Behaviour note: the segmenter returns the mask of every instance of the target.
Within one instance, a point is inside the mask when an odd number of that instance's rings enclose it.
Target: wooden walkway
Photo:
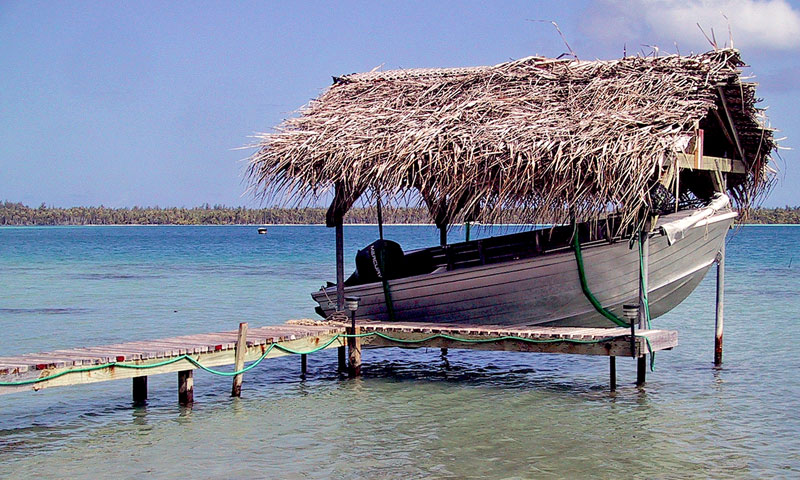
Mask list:
[[[0,357],[0,382],[15,382],[55,375],[65,371],[117,362],[122,362],[138,365],[156,364],[184,355],[190,355],[204,366],[211,367],[234,364],[238,331],[221,332],[181,336],[171,338],[130,342],[101,346],[58,350],[50,352],[32,353],[10,357]],[[247,333],[245,363],[261,357],[271,343],[302,351],[311,350],[344,332],[344,328],[339,326],[310,326],[287,324],[249,329]],[[190,370],[198,368],[193,364],[184,360],[175,363],[149,369],[125,369],[112,366],[104,369],[80,373],[72,373],[39,383],[17,386],[0,386],[0,395],[23,390],[39,390],[43,388],[80,384]],[[278,349],[272,349],[266,359],[290,354]],[[344,339],[334,341],[328,348],[344,346]]]
[[[312,325],[288,324],[262,327],[241,331],[229,331],[52,351],[0,358],[0,382],[9,383],[51,378],[40,382],[14,385],[0,385],[0,395],[15,392],[128,378],[134,378],[134,399],[146,399],[146,376],[179,371],[179,389],[187,390],[180,395],[181,403],[191,403],[191,373],[198,366],[182,356],[187,355],[205,367],[232,365],[238,370],[246,362],[292,354],[280,348],[305,353],[320,348],[339,348],[339,368],[344,370],[344,346],[350,346],[350,368],[359,371],[361,348],[398,347],[423,347],[573,354],[603,355],[611,357],[612,390],[616,384],[614,359],[618,356],[642,358],[647,354],[677,346],[677,332],[664,330],[639,330],[631,343],[630,330],[622,328],[570,328],[479,326],[418,323],[382,323],[360,321],[355,333],[361,336],[345,338],[352,330],[341,325]],[[159,364],[151,369],[123,368],[120,364],[143,366]],[[237,355],[239,336],[245,348]],[[305,373],[306,356],[302,355],[302,369]],[[170,359],[178,361],[165,364]]]

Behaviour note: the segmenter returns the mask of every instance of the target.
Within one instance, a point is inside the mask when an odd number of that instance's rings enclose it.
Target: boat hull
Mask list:
[[[577,326],[596,327],[611,326],[611,322],[596,311],[582,292],[575,255],[570,249],[536,257],[392,280],[388,282],[396,321],[404,321],[506,325]],[[736,213],[726,212],[711,217],[688,229],[681,241],[670,245],[663,234],[650,238],[648,291],[652,318],[658,317],[681,303],[701,281],[713,263]],[[638,303],[639,261],[638,249],[626,242],[596,242],[583,247],[584,270],[589,288],[604,307],[622,318],[622,304]],[[345,295],[360,296],[357,319],[389,321],[382,283],[345,287]],[[336,287],[329,287],[312,295],[327,316],[335,310]]]

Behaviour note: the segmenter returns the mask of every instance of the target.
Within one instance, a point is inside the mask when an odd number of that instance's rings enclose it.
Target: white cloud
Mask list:
[[[686,40],[693,40],[702,35],[697,27],[698,22],[709,36],[713,27],[719,47],[729,42],[728,27],[729,21],[735,47],[755,47],[775,49],[791,49],[800,46],[800,13],[784,0],[639,0],[632,2],[626,2],[628,12],[638,9],[647,25],[660,35],[670,36],[679,43]]]

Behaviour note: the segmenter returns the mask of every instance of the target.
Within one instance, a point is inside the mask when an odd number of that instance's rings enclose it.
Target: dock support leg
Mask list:
[[[132,380],[132,392],[133,402],[135,406],[145,405],[147,398],[147,376],[141,376],[139,377],[134,377]]]
[[[446,348],[441,348],[441,355],[442,357],[446,357],[448,354],[448,349]]]
[[[191,405],[193,402],[193,370],[178,371],[178,394],[179,404],[183,406]]]
[[[335,227],[336,268],[337,298],[337,311],[342,311],[344,308],[344,257],[343,220],[337,217]]]
[[[337,348],[338,352],[338,371],[341,373],[347,371],[346,360],[346,351],[344,346],[342,346]]]
[[[617,385],[616,382],[617,378],[616,373],[616,356],[609,356],[610,362],[610,391],[615,393]]]
[[[244,362],[247,349],[246,338],[248,323],[242,321],[239,326],[237,341],[235,349],[235,356],[234,371],[238,371],[244,369]],[[240,397],[243,378],[243,374],[236,374],[233,379],[231,394],[232,397]]]
[[[722,363],[723,343],[724,297],[724,282],[725,260],[725,244],[723,241],[719,254],[717,265],[716,304],[715,344],[714,364],[719,367]]]
[[[361,376],[361,343],[359,337],[348,337],[349,355],[349,376],[352,378]],[[360,332],[360,327],[356,326],[357,327],[348,327],[347,330],[348,334],[353,335],[358,335]]]
[[[643,355],[637,358],[637,377],[636,386],[643,386],[646,381],[646,373],[647,369],[646,360],[646,356]]]
[[[301,354],[301,377],[304,379],[307,373],[307,354]]]

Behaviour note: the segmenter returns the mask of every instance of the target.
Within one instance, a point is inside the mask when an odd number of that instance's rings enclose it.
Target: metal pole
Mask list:
[[[725,260],[725,243],[724,240],[719,253],[717,265],[716,302],[715,344],[714,364],[718,366],[722,364],[723,343],[724,297],[724,282]]]
[[[638,328],[642,330],[647,328],[647,321],[649,306],[647,299],[649,270],[649,233],[651,226],[649,217],[645,224],[644,230],[640,232],[641,252],[640,278],[639,299],[639,323]],[[641,386],[645,384],[646,378],[646,355],[642,355],[637,358],[637,378],[636,385]]]
[[[337,290],[337,311],[342,311],[344,308],[344,276],[343,229],[343,220],[338,218],[335,225],[336,245],[336,268]]]
[[[380,194],[378,194],[377,201],[377,216],[379,231],[379,237],[382,241],[384,239],[383,230],[383,225],[382,204]]]
[[[649,237],[650,221],[648,220],[645,226],[645,231],[640,231],[640,238],[642,253],[640,272],[639,293],[639,329],[647,329],[647,316],[648,306],[646,301],[648,289],[649,265]]]
[[[616,391],[616,356],[610,356],[610,391],[612,392]]]
[[[635,358],[636,352],[636,347],[635,324],[638,317],[639,305],[637,304],[623,304],[623,314],[626,319],[629,323],[630,327],[630,347],[631,357]]]
[[[636,342],[635,327],[635,323],[632,319],[630,325],[631,329],[630,340],[631,356],[635,358],[636,352]]]

